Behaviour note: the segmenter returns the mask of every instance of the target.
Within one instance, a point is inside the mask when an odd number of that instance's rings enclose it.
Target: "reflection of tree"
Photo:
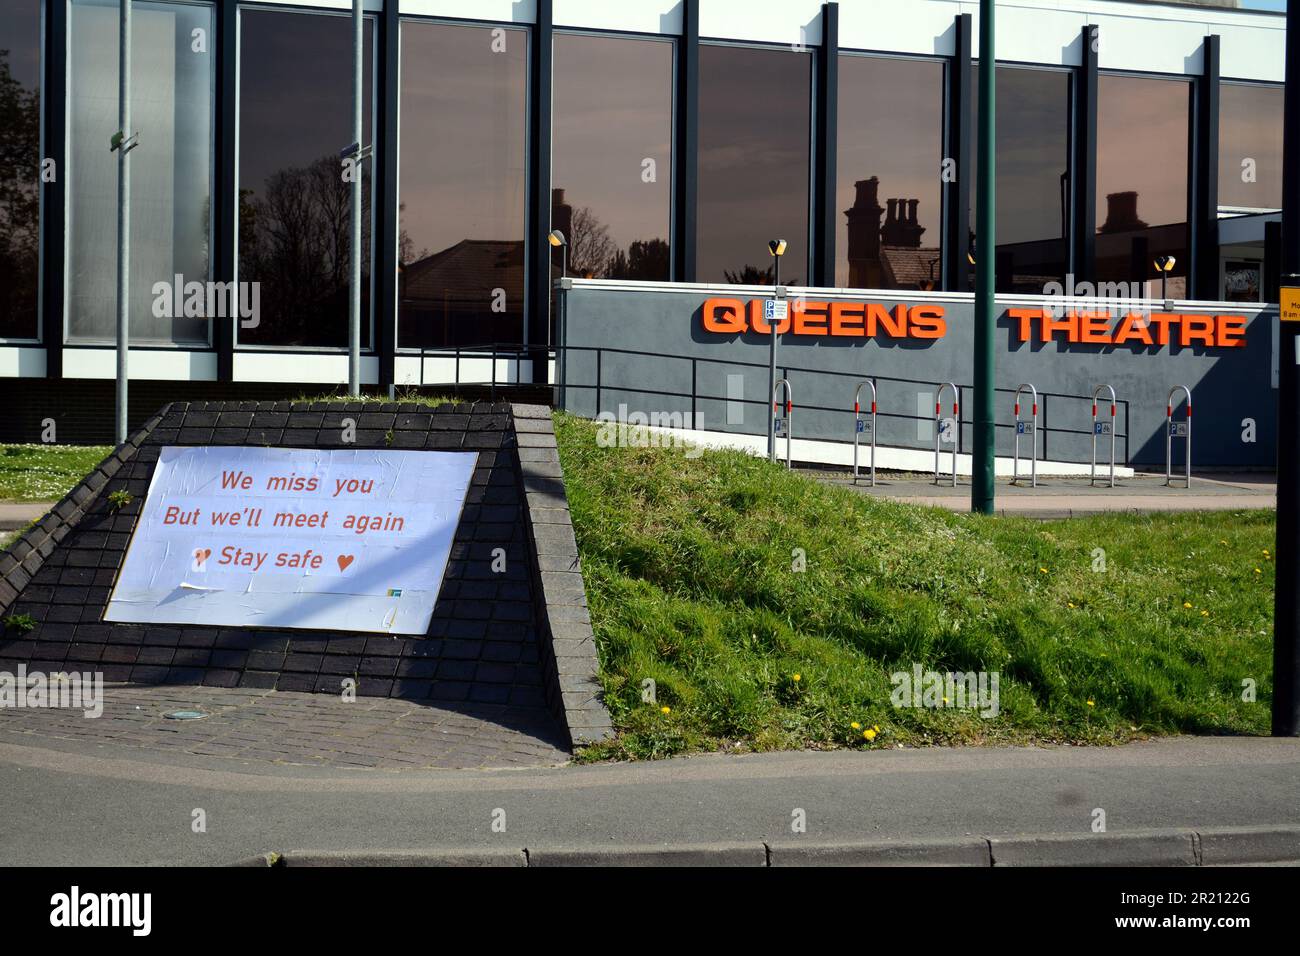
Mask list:
[[[668,281],[670,267],[668,243],[661,239],[638,240],[631,243],[626,253],[618,251],[610,262],[607,276],[612,279],[621,279],[651,281]]]
[[[40,109],[38,90],[27,90],[11,73],[8,50],[0,50],[0,334],[16,337],[34,337],[36,333],[38,254],[39,237]]]
[[[617,248],[608,235],[608,228],[592,212],[589,207],[583,207],[574,211],[571,217],[569,243],[569,270],[573,275],[590,278],[604,277]]]
[[[249,190],[240,190],[240,280],[260,282],[261,326],[241,331],[241,340],[279,344],[346,345],[350,272],[350,183],[344,181],[339,160],[327,155],[304,167],[289,167],[269,176],[259,197]],[[368,176],[364,177],[362,194],[362,248],[370,249],[370,193]],[[363,260],[362,311],[367,312],[369,255]]]
[[[739,273],[724,270],[726,281],[730,284],[757,285],[772,285],[774,277],[772,266],[762,270],[752,265],[746,264]],[[786,280],[785,285],[798,285],[799,280],[796,276]]]

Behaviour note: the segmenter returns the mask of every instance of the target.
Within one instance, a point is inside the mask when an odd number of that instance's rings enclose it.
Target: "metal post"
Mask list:
[[[974,342],[974,399],[971,510],[990,515],[994,511],[995,439],[995,363],[994,342],[996,315],[995,294],[996,224],[995,185],[996,149],[995,96],[996,81],[995,28],[995,0],[981,0],[979,34],[979,94],[978,169],[976,226],[977,246]]]
[[[874,380],[865,380],[857,385],[854,396],[854,419],[853,464],[852,476],[855,483],[859,474],[858,458],[859,454],[859,435],[869,426],[871,436],[870,487],[876,487],[877,388]],[[871,392],[870,422],[864,422],[860,417],[860,396],[863,386],[868,386]]]
[[[777,320],[774,316],[769,322],[770,345],[769,350],[769,396],[774,396],[777,382],[776,373]],[[775,442],[775,415],[768,421],[768,456],[770,461],[776,461]],[[774,255],[774,296],[779,288],[779,276],[780,256]]]
[[[1116,427],[1117,403],[1114,388],[1108,384],[1101,384],[1094,389],[1092,401],[1092,425],[1090,486],[1095,483],[1097,438],[1108,426],[1110,434],[1110,466],[1109,487],[1115,488],[1116,448]],[[1098,400],[1103,390],[1108,391],[1110,396],[1110,423],[1098,423]]]
[[[116,367],[116,442],[120,445],[126,441],[128,428],[128,374],[130,263],[130,168],[129,153],[134,144],[131,131],[131,76],[132,0],[120,0],[119,71],[119,131],[112,148],[118,152],[118,211]]]
[[[1166,455],[1166,486],[1172,483],[1172,441],[1176,431],[1182,431],[1180,437],[1185,437],[1185,488],[1191,489],[1192,423],[1192,394],[1189,388],[1183,385],[1176,385],[1171,389],[1167,402]],[[1186,395],[1187,405],[1185,418],[1181,430],[1173,419],[1174,395],[1181,390]]]
[[[1273,671],[1272,735],[1276,736],[1300,736],[1300,544],[1300,337],[1294,322],[1281,323],[1279,350],[1277,502]],[[1286,55],[1282,169],[1292,171],[1283,178],[1280,268],[1285,286],[1300,287],[1300,175],[1296,172],[1300,165],[1300,2],[1286,5]]]
[[[360,393],[361,286],[362,228],[363,98],[364,90],[364,24],[362,0],[353,0],[352,8],[354,49],[353,54],[353,103],[352,142],[356,145],[355,166],[352,171],[350,224],[351,228],[351,266],[349,319],[349,356],[348,360],[349,394],[357,397]]]
[[[942,414],[942,399],[945,389],[951,389],[953,393],[953,434],[950,441],[953,447],[952,452],[952,486],[957,487],[957,473],[958,441],[960,433],[960,393],[955,384],[950,382],[940,384],[936,394],[935,411],[935,484],[939,484],[940,474],[940,454]]]
[[[781,378],[774,387],[772,394],[773,413],[772,418],[772,433],[775,437],[776,419],[776,411],[779,406],[779,402],[777,396],[780,389],[784,387],[786,416],[785,421],[785,429],[787,441],[787,469],[792,469],[792,424],[793,414],[792,391],[789,380],[785,378]]]
[[[1014,407],[1014,420],[1013,471],[1012,484],[1016,483],[1019,478],[1019,444],[1022,431],[1022,423],[1020,417],[1020,396],[1024,390],[1028,389],[1031,393],[1032,407],[1032,414],[1028,429],[1031,446],[1031,487],[1037,487],[1036,476],[1038,416],[1038,397],[1035,386],[1027,383],[1019,386],[1015,394]]]

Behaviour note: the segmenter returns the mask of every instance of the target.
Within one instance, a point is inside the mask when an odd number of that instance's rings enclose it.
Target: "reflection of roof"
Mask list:
[[[524,243],[520,241],[498,240],[470,240],[466,239],[444,250],[407,264],[402,268],[403,295],[405,299],[442,301],[445,295],[450,301],[468,299],[481,300],[485,289],[505,288],[514,289],[521,283],[524,264]]]
[[[881,245],[881,260],[887,288],[918,289],[931,282],[939,284],[942,270],[940,249],[936,247],[906,247]]]

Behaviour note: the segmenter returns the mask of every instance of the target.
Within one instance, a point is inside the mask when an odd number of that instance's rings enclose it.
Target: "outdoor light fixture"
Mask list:
[[[1167,280],[1168,273],[1173,269],[1176,263],[1176,257],[1169,255],[1157,257],[1154,261],[1154,266],[1161,276],[1162,284],[1162,300],[1168,300],[1166,292]]]
[[[786,240],[780,239],[769,241],[768,246],[770,255],[778,259],[785,254],[787,246]]]
[[[562,277],[567,277],[567,241],[563,232],[557,229],[550,231],[548,238],[548,242],[553,247],[562,249]]]

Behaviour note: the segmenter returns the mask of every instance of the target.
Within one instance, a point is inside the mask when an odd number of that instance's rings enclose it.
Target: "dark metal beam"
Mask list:
[[[65,182],[67,172],[65,126],[66,89],[66,0],[46,0],[44,65],[41,91],[44,119],[43,139],[45,152],[41,158],[54,160],[55,180],[42,185],[41,232],[42,293],[41,298],[40,334],[46,353],[46,377],[61,378],[63,373],[64,285],[64,220]]]
[[[955,47],[948,74],[948,110],[947,147],[942,170],[944,194],[943,289],[950,291],[969,291],[967,255],[969,251],[971,226],[970,215],[971,180],[973,175],[972,126],[973,91],[972,86],[972,18],[970,14],[960,14],[955,18],[954,29]]]
[[[838,3],[829,2],[822,5],[822,42],[817,61],[816,132],[814,201],[813,286],[835,287],[837,213],[836,209],[838,91],[839,13]]]
[[[376,49],[379,60],[380,89],[376,105],[381,112],[371,171],[371,194],[376,206],[373,268],[379,270],[375,278],[374,347],[378,362],[378,386],[382,391],[395,382],[396,329],[397,325],[397,254],[398,210],[397,177],[398,111],[400,92],[399,57],[400,32],[397,0],[386,0]]]
[[[215,47],[217,55],[215,149],[216,173],[214,187],[214,247],[212,269],[215,281],[229,282],[235,279],[238,250],[238,217],[236,132],[237,116],[237,52],[238,12],[235,0],[221,0],[217,13],[219,19]],[[212,317],[212,343],[217,353],[217,381],[233,382],[233,360],[237,314],[223,318]]]
[[[1083,28],[1081,34],[1081,63],[1076,79],[1075,108],[1072,131],[1072,149],[1073,153],[1071,203],[1073,213],[1071,270],[1077,281],[1093,281],[1095,269],[1097,108],[1099,27],[1090,25]]]
[[[699,48],[699,0],[682,0],[682,31],[677,52],[676,130],[676,155],[674,161],[674,232],[672,245],[673,267],[672,276],[675,281],[692,282],[696,280],[698,163]]]
[[[552,67],[553,57],[553,0],[537,0],[532,52],[530,60],[529,137],[530,203],[527,250],[529,266],[527,281],[526,335],[532,367],[532,383],[543,384],[547,381],[547,361],[545,349],[549,339],[551,288],[552,250],[547,238],[551,229],[551,136],[553,97]]]
[[[1195,94],[1195,130],[1192,189],[1193,193],[1191,226],[1190,299],[1215,300],[1219,299],[1218,160],[1220,71],[1220,36],[1208,35],[1203,40],[1203,69]]]

